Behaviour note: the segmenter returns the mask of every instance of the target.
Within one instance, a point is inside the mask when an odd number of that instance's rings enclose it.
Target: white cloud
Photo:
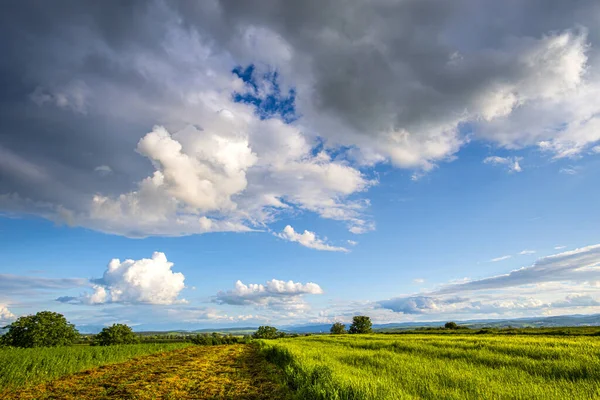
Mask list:
[[[537,252],[534,250],[524,250],[520,252],[519,251],[519,255],[527,255],[534,254]]]
[[[570,166],[568,167],[564,167],[559,170],[559,172],[564,174],[571,175],[575,175],[579,173],[581,169],[580,167],[574,166]]]
[[[6,324],[13,321],[16,317],[8,308],[6,305],[0,304],[0,328]]]
[[[118,259],[112,259],[109,263],[107,269],[104,273],[102,278],[92,280],[94,292],[85,294],[79,297],[61,297],[56,300],[63,302],[77,302],[88,304],[121,303],[126,304],[151,304],[164,305],[182,303],[187,301],[177,298],[184,287],[184,275],[179,272],[174,272],[170,269],[175,265],[168,261],[165,254],[160,252],[154,252],[151,259],[132,260],[128,259],[122,262]]]
[[[560,246],[555,246],[554,249],[557,250],[561,250],[566,248],[566,246],[558,245]]]
[[[594,245],[538,259],[532,266],[512,271],[506,274],[477,280],[447,284],[432,292],[403,296],[377,302],[377,306],[399,313],[410,315],[435,315],[439,318],[465,314],[483,317],[487,315],[518,316],[531,315],[532,311],[551,313],[554,308],[561,308],[564,313],[573,312],[599,312],[600,303],[593,296],[597,291],[595,284],[600,278],[600,245]]]
[[[502,256],[488,260],[491,262],[496,262],[501,261],[512,258],[512,256],[510,255],[505,255],[503,256]]]
[[[352,246],[354,246],[358,245],[358,242],[353,240],[347,240],[347,243]]]
[[[424,283],[425,281],[425,279],[419,278],[415,278],[417,279],[413,279],[413,283],[420,284]]]
[[[519,163],[522,159],[521,157],[507,157],[491,156],[484,159],[483,161],[485,164],[498,165],[506,165],[509,172],[521,172],[522,169]]]
[[[289,225],[287,225],[281,233],[274,234],[278,237],[292,242],[296,242],[304,246],[312,249],[325,251],[346,252],[349,250],[345,248],[333,246],[326,243],[321,239],[318,238],[315,233],[305,230],[302,234],[295,232],[294,228]]]
[[[591,149],[592,153],[599,154],[600,154],[600,145],[598,146],[596,146]]]
[[[106,165],[102,165],[95,167],[94,170],[97,173],[102,176],[106,176],[112,173],[113,172],[111,167]]]
[[[213,301],[219,304],[240,305],[250,305],[275,309],[301,312],[309,308],[302,296],[309,294],[316,295],[323,294],[323,291],[319,285],[311,282],[304,284],[297,282],[272,279],[264,284],[245,284],[238,280],[235,284],[235,289],[226,291],[219,291]]]

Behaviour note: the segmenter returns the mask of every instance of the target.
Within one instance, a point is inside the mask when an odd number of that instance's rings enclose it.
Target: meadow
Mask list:
[[[5,389],[35,384],[51,380],[59,377],[99,366],[126,361],[134,357],[156,353],[161,353],[186,347],[192,345],[189,343],[147,343],[139,344],[108,346],[81,346],[38,348],[0,348],[0,394]]]
[[[323,399],[516,399],[583,399],[600,398],[600,337],[549,337],[545,336],[404,334],[406,335],[357,335],[317,336],[261,341],[261,351],[268,359],[282,368],[288,385],[294,389],[298,398]]]

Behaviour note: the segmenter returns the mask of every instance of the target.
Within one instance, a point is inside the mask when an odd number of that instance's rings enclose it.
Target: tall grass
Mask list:
[[[114,363],[121,362],[133,357],[178,349],[189,346],[189,343],[153,343],[149,344],[118,345],[114,346],[81,346],[46,348],[0,348],[0,393],[5,389],[44,382],[61,376],[77,372],[94,367]]]
[[[596,337],[544,337],[453,335],[345,335],[331,337],[319,336],[262,342],[262,351],[269,359],[282,367],[289,385],[297,390],[299,398],[324,399],[482,399],[581,399],[600,398],[600,340]]]

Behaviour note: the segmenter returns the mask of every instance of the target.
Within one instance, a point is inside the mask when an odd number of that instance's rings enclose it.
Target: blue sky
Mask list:
[[[83,4],[79,10],[14,7],[3,27],[5,35],[32,42],[30,51],[11,43],[0,76],[6,84],[0,130],[0,322],[45,309],[60,311],[80,327],[125,322],[143,329],[348,322],[356,314],[370,315],[376,323],[597,313],[600,309],[599,182],[600,174],[600,109],[593,101],[600,92],[597,24],[589,17],[599,5],[585,2],[568,9],[513,5],[495,15],[468,1],[440,10],[433,1],[423,9],[400,3],[392,6],[347,4],[355,13],[340,15],[307,3],[302,16],[282,1],[278,18],[260,1],[254,9],[197,6],[191,8],[152,2],[118,22],[103,18],[119,6]],[[465,20],[480,12],[506,22],[500,26],[481,26],[476,40],[462,31]],[[440,22],[419,37],[398,28],[389,15],[395,15],[417,32],[426,20]],[[280,22],[288,12],[302,19],[310,32]],[[212,22],[222,18],[234,25],[226,32]],[[372,23],[367,30],[355,16],[362,15]],[[530,15],[529,24],[514,16]]]

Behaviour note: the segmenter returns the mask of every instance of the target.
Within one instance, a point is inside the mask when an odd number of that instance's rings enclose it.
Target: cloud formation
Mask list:
[[[321,239],[318,238],[315,233],[310,231],[306,230],[302,234],[295,232],[293,226],[287,225],[281,233],[276,234],[276,236],[285,240],[298,243],[302,246],[317,250],[325,251],[344,252],[350,251],[346,248],[333,246],[326,243]]]
[[[496,165],[505,165],[509,172],[521,172],[522,169],[519,163],[522,159],[521,157],[507,157],[491,156],[484,159],[483,163],[487,164]]]
[[[152,1],[140,3],[87,2],[52,4],[24,1],[14,4],[0,16],[0,34],[5,55],[0,83],[4,89],[0,114],[0,164],[3,186],[0,196],[0,211],[35,214],[52,220],[126,236],[183,235],[208,232],[260,230],[284,213],[309,212],[344,223],[352,233],[364,233],[375,227],[365,213],[369,203],[364,193],[377,182],[369,176],[371,166],[386,162],[413,170],[415,178],[454,158],[462,147],[475,140],[509,151],[535,147],[551,158],[581,157],[594,152],[600,140],[598,94],[600,90],[600,29],[595,19],[600,7],[596,1],[497,4],[493,1],[462,0],[450,3],[439,0],[417,2],[307,1],[300,5],[284,1],[259,1],[243,5],[226,0],[197,3]],[[514,171],[522,170],[517,156],[490,159]],[[243,68],[252,65],[251,80]]]
[[[0,304],[0,328],[4,326],[5,324],[9,323],[15,319],[16,317],[8,308],[6,305]]]
[[[122,262],[118,259],[112,259],[102,277],[91,281],[94,289],[93,293],[86,293],[79,297],[64,296],[56,299],[61,302],[92,304],[118,303],[127,304],[144,304],[167,305],[187,302],[177,297],[184,288],[185,276],[181,273],[170,270],[174,264],[168,261],[165,254],[161,252],[154,252],[151,259],[132,260],[128,259]]]
[[[416,295],[399,297],[377,302],[378,306],[398,313],[407,314],[439,315],[448,314],[492,314],[501,315],[512,313],[538,311],[549,312],[558,308],[565,309],[570,308],[572,313],[584,309],[591,312],[598,311],[600,304],[594,296],[597,283],[600,279],[600,245],[593,245],[538,259],[533,265],[515,270],[505,274],[482,279],[445,285],[434,291]]]
[[[314,295],[324,294],[323,290],[318,284],[310,282],[305,284],[297,282],[272,279],[264,284],[250,284],[246,285],[239,280],[235,283],[235,289],[226,291],[219,291],[213,301],[218,304],[241,305],[249,305],[279,310],[303,311],[309,307],[302,296],[309,294]]]

